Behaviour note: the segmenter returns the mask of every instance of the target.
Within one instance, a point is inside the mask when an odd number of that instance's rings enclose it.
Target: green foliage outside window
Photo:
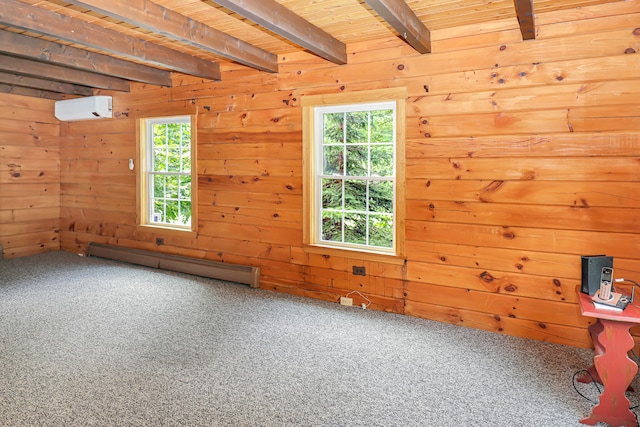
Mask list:
[[[186,121],[164,122],[160,121],[152,123],[151,129],[152,147],[152,163],[149,174],[150,181],[153,190],[150,196],[150,222],[155,223],[170,224],[186,226],[191,224],[192,209],[191,196],[191,127],[188,118]]]
[[[394,110],[390,109],[368,110],[363,111],[335,112],[323,114],[323,132],[321,184],[321,239],[325,241],[385,248],[393,248],[394,230],[393,224],[394,212],[394,144],[395,140],[394,117]]]

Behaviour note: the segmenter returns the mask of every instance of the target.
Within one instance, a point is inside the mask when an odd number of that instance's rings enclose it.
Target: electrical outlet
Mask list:
[[[366,276],[366,270],[365,266],[354,266],[356,265],[352,266],[352,273],[353,275]]]
[[[352,306],[353,304],[353,299],[348,297],[340,297],[340,304],[346,306]]]
[[[155,239],[156,245],[164,245],[164,239],[159,237]]]

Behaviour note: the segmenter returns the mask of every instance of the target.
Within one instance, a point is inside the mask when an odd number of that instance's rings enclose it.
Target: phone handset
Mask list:
[[[609,267],[603,267],[602,269],[601,276],[599,294],[599,298],[604,301],[609,300],[613,298],[612,294],[613,268]]]

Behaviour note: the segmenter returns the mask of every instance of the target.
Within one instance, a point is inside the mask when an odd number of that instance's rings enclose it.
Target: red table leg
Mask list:
[[[604,354],[604,349],[602,345],[598,340],[598,335],[603,331],[603,327],[602,323],[598,321],[591,325],[590,325],[588,329],[591,335],[595,350],[596,355]],[[593,365],[587,369],[587,374],[580,375],[577,379],[577,381],[583,383],[588,384],[595,381],[601,384],[603,383],[594,365]],[[627,389],[628,392],[634,392],[633,387],[629,386]]]
[[[599,342],[597,337],[603,330],[603,324],[599,321],[597,321],[588,327],[594,346],[595,354],[600,355],[604,353],[604,348]],[[602,383],[602,381],[594,365],[587,369],[588,373],[579,377],[578,381],[582,383],[591,383],[593,379],[597,382]]]
[[[635,415],[629,408],[630,402],[626,396],[625,392],[638,371],[638,367],[626,354],[634,347],[634,342],[628,331],[635,323],[599,319],[597,323],[588,328],[592,334],[596,354],[594,361],[595,368],[604,388],[597,405],[593,407],[590,416],[581,420],[582,424],[594,425],[599,422],[605,422],[612,426],[637,427]]]

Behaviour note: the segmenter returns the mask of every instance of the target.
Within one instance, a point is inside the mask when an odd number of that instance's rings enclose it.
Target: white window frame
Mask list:
[[[329,253],[326,251],[339,250],[355,251],[364,254],[402,257],[404,252],[404,155],[406,88],[395,88],[363,92],[308,96],[302,98],[303,114],[303,136],[305,148],[304,171],[304,237],[305,249],[314,252]],[[394,191],[393,210],[393,244],[390,248],[351,243],[327,241],[322,239],[321,221],[322,217],[322,179],[332,177],[323,175],[323,127],[322,120],[323,114],[334,112],[353,112],[380,109],[391,109],[395,112],[394,117],[395,136],[394,145],[394,171],[389,177],[393,180]],[[343,176],[342,179],[359,178],[365,177],[351,177]],[[368,176],[367,180],[376,180],[377,178]]]
[[[344,242],[345,232],[345,223],[343,219],[341,233],[343,242],[331,241],[322,239],[322,227],[316,227],[314,241],[324,245],[358,250],[362,250],[385,253],[395,253],[396,240],[395,236],[396,220],[396,143],[395,130],[397,125],[396,120],[396,102],[377,102],[375,103],[364,103],[345,105],[316,107],[314,113],[314,122],[319,125],[315,126],[314,144],[316,164],[314,165],[315,171],[315,178],[314,193],[315,203],[314,222],[319,225],[322,221],[322,183],[323,179],[335,179],[343,182],[351,180],[357,180],[369,182],[380,181],[389,181],[393,183],[392,229],[393,243],[391,247],[376,246],[369,243],[360,244]],[[323,142],[324,138],[324,114],[338,113],[371,112],[380,110],[392,110],[394,135],[391,143],[393,151],[393,169],[390,175],[378,178],[369,174],[362,176],[347,176],[346,173],[338,175],[324,175],[324,150],[326,146]],[[370,131],[366,140],[354,145],[346,142],[346,126],[344,129],[345,137],[341,145],[345,153],[348,146],[365,145],[368,149],[372,146],[381,146],[386,144],[372,144],[370,140]],[[369,218],[373,212],[366,209],[360,213],[367,218],[365,236],[368,242],[369,236]],[[365,199],[365,205],[368,205],[369,194],[367,190],[367,194],[363,195]],[[343,218],[349,213],[343,208],[341,213]],[[371,167],[370,155],[367,166]],[[343,167],[346,171],[346,161]],[[343,187],[343,201],[344,199],[344,184]]]
[[[139,127],[140,131],[139,148],[139,162],[141,169],[139,175],[139,225],[182,231],[195,231],[197,224],[197,201],[196,196],[197,192],[196,149],[195,135],[196,137],[195,116],[191,115],[179,115],[175,116],[149,117],[141,120]],[[155,172],[153,166],[154,158],[153,145],[153,133],[152,129],[154,125],[167,123],[189,123],[191,128],[190,148],[191,166],[190,171],[170,172]],[[189,224],[171,223],[154,220],[154,175],[166,175],[191,176],[191,196],[189,201],[191,205],[191,217]]]

